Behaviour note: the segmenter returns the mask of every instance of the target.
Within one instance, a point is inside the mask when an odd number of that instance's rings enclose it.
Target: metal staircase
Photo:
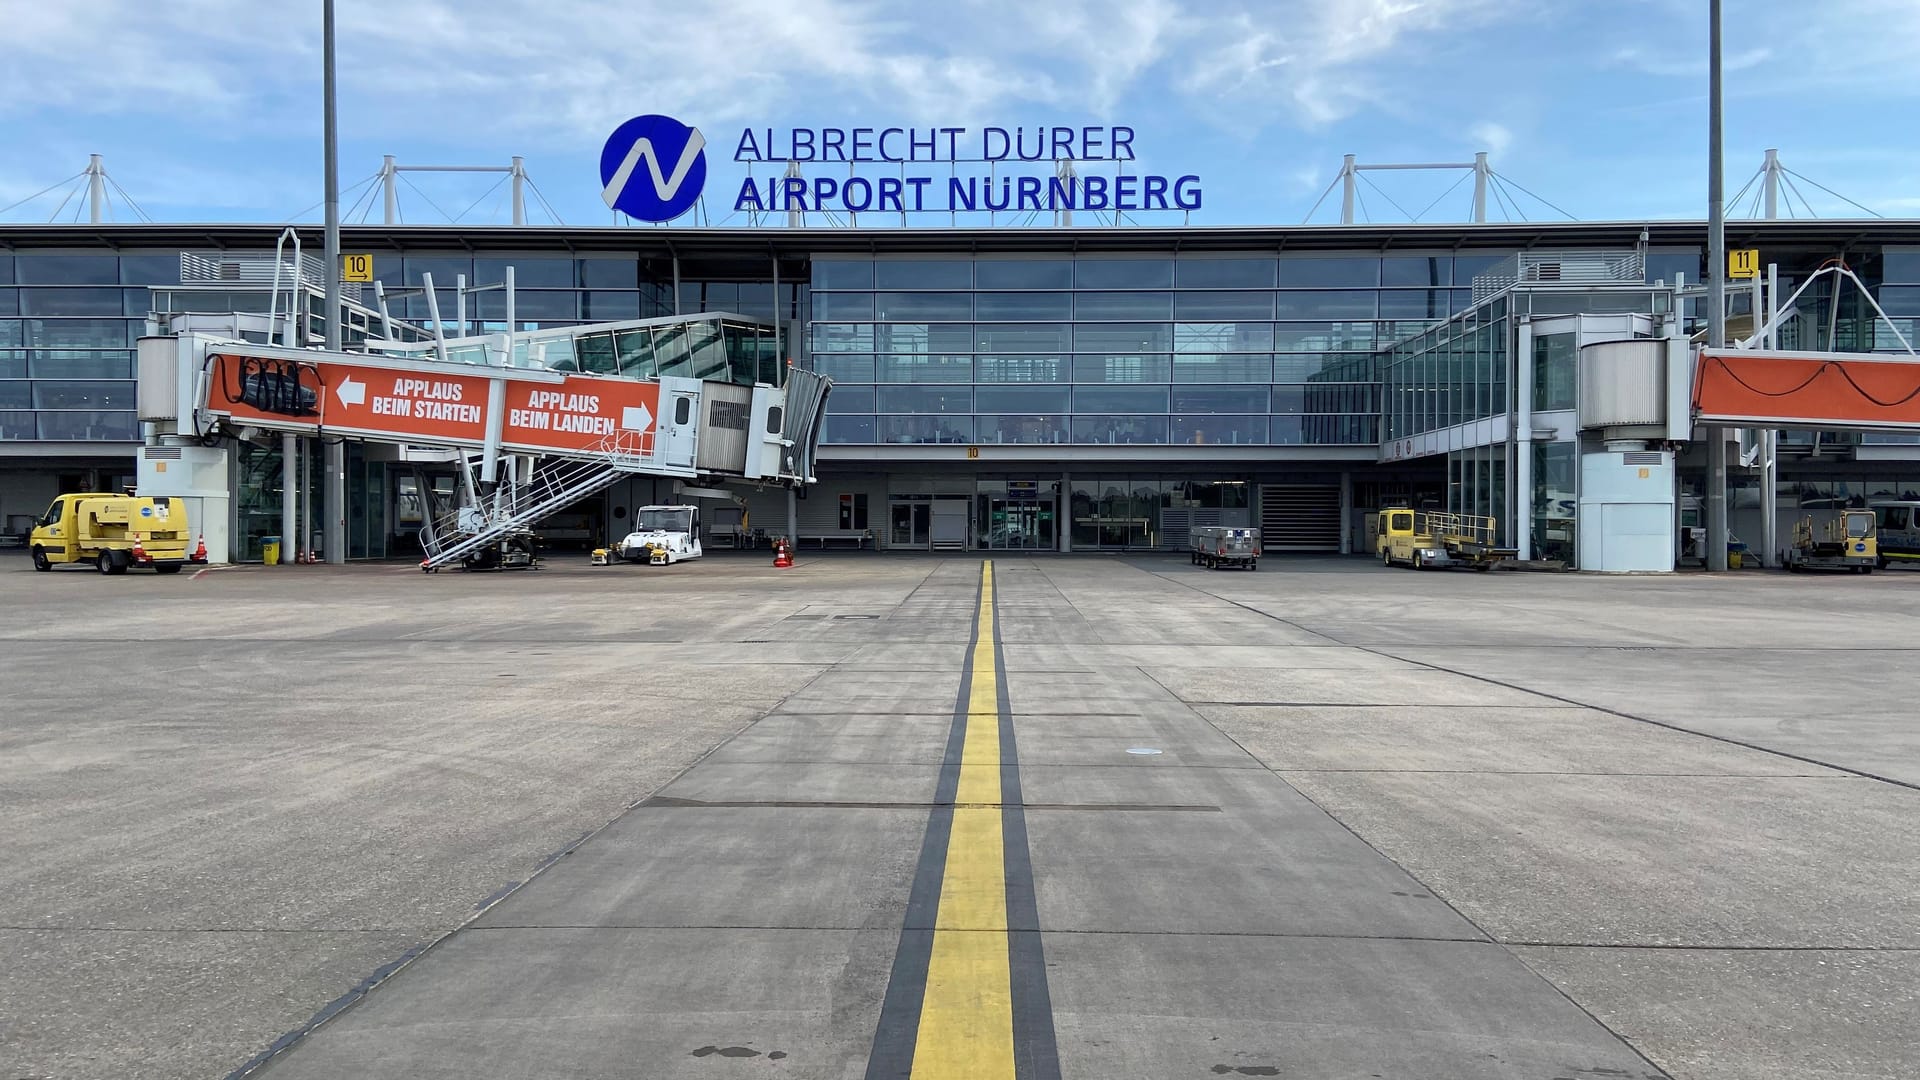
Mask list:
[[[631,432],[609,436],[594,453],[576,458],[548,458],[524,484],[502,485],[491,496],[427,518],[421,536],[425,556],[420,565],[423,571],[432,571],[480,552],[517,533],[531,533],[531,524],[603,490],[624,477],[641,471],[648,460],[642,445]],[[471,458],[461,463],[471,486]]]

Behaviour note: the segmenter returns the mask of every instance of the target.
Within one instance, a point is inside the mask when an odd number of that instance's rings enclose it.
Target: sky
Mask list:
[[[708,140],[703,222],[747,225],[734,200],[748,169],[732,159],[741,129],[932,127],[1130,126],[1138,156],[1128,171],[1200,177],[1204,204],[1186,220],[1203,226],[1337,221],[1338,191],[1315,207],[1349,152],[1365,163],[1469,161],[1483,150],[1503,183],[1488,212],[1493,219],[1641,220],[1706,215],[1707,0],[706,0],[337,0],[340,178],[347,217],[386,153],[409,165],[498,164],[525,157],[534,223],[614,224],[601,195],[601,146],[629,117],[658,112],[699,128]],[[0,222],[48,221],[92,152],[144,213],[169,222],[319,221],[322,192],[320,0],[0,0],[0,209]],[[1865,216],[1819,185],[1888,217],[1920,218],[1920,146],[1910,122],[1920,104],[1920,0],[1725,0],[1726,188],[1730,200],[1773,147],[1798,177],[1797,215]],[[1376,221],[1466,221],[1470,186],[1458,172],[1365,173],[1356,217]],[[407,174],[399,198],[407,222],[501,224],[509,219],[498,175]],[[1178,225],[1182,214],[1153,212],[1129,220]],[[116,194],[115,219],[136,216]]]

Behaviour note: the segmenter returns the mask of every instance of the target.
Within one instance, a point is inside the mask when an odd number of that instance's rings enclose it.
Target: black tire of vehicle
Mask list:
[[[110,551],[109,554],[111,562],[111,568],[109,572],[114,575],[125,575],[131,567],[131,557],[129,553],[122,551]]]
[[[166,563],[164,564],[156,564],[154,567],[156,573],[164,575],[178,574],[182,568],[181,564],[177,563]]]
[[[36,571],[47,572],[52,569],[52,565],[43,548],[35,545],[31,553],[33,566]]]
[[[1257,560],[1250,560],[1248,563],[1248,568],[1250,571],[1257,572]]]
[[[113,573],[113,563],[110,552],[102,551],[96,556],[95,565],[97,571],[103,575],[109,575]]]

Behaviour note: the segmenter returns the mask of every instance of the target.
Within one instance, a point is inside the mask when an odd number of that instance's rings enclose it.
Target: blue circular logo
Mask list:
[[[605,204],[638,220],[658,223],[672,220],[692,208],[702,191],[706,177],[704,138],[698,130],[664,115],[650,114],[630,119],[615,129],[602,150],[600,169]]]
[[[1865,546],[1863,542],[1859,543],[1856,543],[1855,548],[1856,552],[1865,552]]]

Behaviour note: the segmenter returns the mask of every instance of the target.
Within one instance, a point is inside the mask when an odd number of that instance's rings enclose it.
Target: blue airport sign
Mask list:
[[[632,118],[615,129],[602,150],[600,172],[605,204],[639,221],[668,222],[692,208],[702,192],[706,178],[705,141],[699,130],[664,115],[650,114]]]

